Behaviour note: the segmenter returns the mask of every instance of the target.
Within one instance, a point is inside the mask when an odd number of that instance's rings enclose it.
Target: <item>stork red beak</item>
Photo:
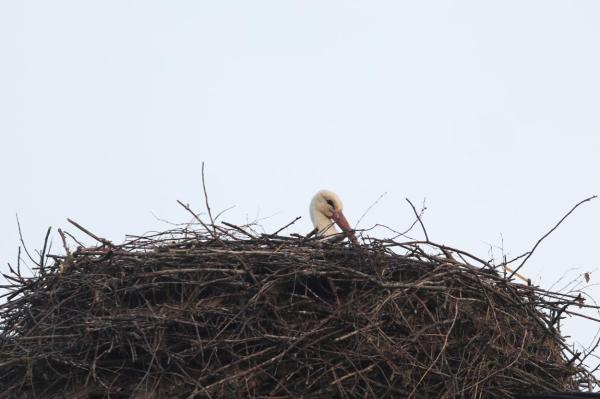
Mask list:
[[[358,241],[355,236],[347,220],[344,215],[341,211],[333,212],[332,220],[336,223],[352,242],[354,244],[358,246]]]

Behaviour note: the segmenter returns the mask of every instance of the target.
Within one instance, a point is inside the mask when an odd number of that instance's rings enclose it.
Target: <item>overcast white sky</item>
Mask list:
[[[190,218],[174,200],[178,199],[202,209],[201,162],[206,161],[209,194],[214,210],[237,206],[223,217],[234,224],[272,215],[262,223],[271,231],[298,216],[304,216],[289,232],[307,233],[311,228],[306,209],[311,196],[320,188],[331,188],[342,196],[351,224],[384,192],[388,193],[361,223],[364,228],[377,222],[401,229],[411,223],[411,211],[403,200],[406,196],[418,203],[427,198],[426,222],[431,239],[486,256],[490,245],[503,245],[512,256],[528,250],[574,203],[600,191],[600,27],[599,1],[251,1],[19,1],[0,1],[0,271],[16,260],[18,237],[14,214],[19,214],[27,243],[38,249],[48,225],[74,231],[65,221],[69,216],[103,237],[119,242],[127,234],[168,227],[153,216],[183,223]],[[545,241],[522,272],[547,289],[568,270],[567,282],[586,272],[592,272],[591,285],[600,282],[599,238],[600,204],[600,199],[581,208]],[[567,332],[583,343],[590,341],[598,325],[568,321]],[[600,300],[600,288],[592,286],[586,292]]]

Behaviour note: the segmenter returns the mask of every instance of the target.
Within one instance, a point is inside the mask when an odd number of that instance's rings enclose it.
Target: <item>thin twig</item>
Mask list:
[[[201,172],[202,178],[202,183],[205,201],[205,205],[211,222],[211,226],[215,227],[215,222],[212,215],[210,205],[209,207],[209,202],[207,193],[205,175],[204,170],[204,166],[205,168],[204,162],[202,162]]]
[[[221,216],[226,212],[236,207],[233,205],[219,212],[215,217],[215,223],[217,222],[220,216]]]
[[[544,239],[550,235],[554,231],[558,228],[563,221],[581,205],[586,202],[590,201],[598,197],[594,195],[581,201],[571,208],[571,210],[566,213],[558,222],[554,227],[538,240],[532,249],[529,253],[517,268],[509,275],[509,279],[519,271],[524,265]]]
[[[289,223],[279,229],[270,235],[271,236],[276,236],[282,231],[286,229],[297,222],[300,218],[301,220],[301,216],[299,216],[297,217]]]
[[[190,207],[179,200],[176,202],[180,205],[194,217],[204,228],[207,232],[209,232],[214,239],[218,239],[218,237],[214,229],[209,229],[209,227],[192,211]]]
[[[223,221],[222,224],[235,230],[239,232],[252,239],[257,238],[240,227],[236,225]]]
[[[29,252],[25,243],[24,240],[19,219],[18,214],[16,214],[16,218],[19,236],[19,239],[21,243],[23,249],[30,260],[35,264],[37,264],[37,263],[34,259]]]
[[[427,242],[429,242],[429,238],[427,232],[419,214],[418,213],[415,207],[412,203],[407,197],[406,200],[410,205],[417,219],[421,226]]]
[[[40,271],[44,272],[45,258],[46,252],[48,245],[50,235],[51,231],[51,227],[49,227],[46,233],[42,250],[40,254]]]
[[[386,195],[387,195],[387,192],[384,192],[370,205],[360,217],[356,223],[354,228],[353,229],[353,230],[357,230],[358,226],[363,219],[374,206],[377,205],[380,200]]]
[[[97,241],[106,246],[113,248],[116,247],[111,242],[92,233],[88,230],[76,222],[68,218],[67,217],[67,221],[86,234]]]

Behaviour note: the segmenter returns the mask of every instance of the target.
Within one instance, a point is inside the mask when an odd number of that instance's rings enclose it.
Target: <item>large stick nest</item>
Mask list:
[[[132,239],[124,244],[79,249],[41,267],[34,278],[26,278],[15,272],[8,301],[0,307],[0,396],[17,398],[108,397],[284,398],[385,397],[448,398],[510,397],[522,393],[575,390],[594,378],[573,358],[556,326],[567,306],[577,304],[577,298],[510,281],[489,268],[471,265],[471,259],[441,247],[438,255],[429,244],[371,240],[358,249],[345,243],[293,237],[241,234],[241,228],[209,228],[201,231],[185,229]]]

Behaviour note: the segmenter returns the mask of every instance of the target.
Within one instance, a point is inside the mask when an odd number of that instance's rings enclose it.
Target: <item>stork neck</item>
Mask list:
[[[318,232],[317,234],[321,236],[327,236],[337,234],[337,230],[332,220],[321,213],[322,212],[314,211],[311,214],[311,218],[315,227]]]

